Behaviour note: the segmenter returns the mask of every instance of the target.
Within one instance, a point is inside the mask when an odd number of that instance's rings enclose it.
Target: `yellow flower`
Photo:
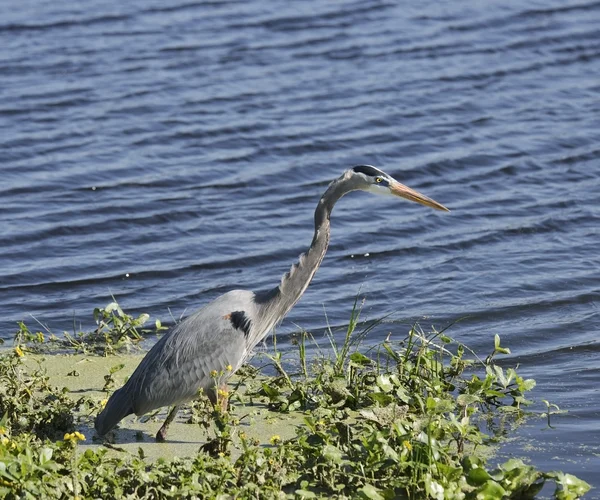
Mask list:
[[[277,444],[281,441],[281,437],[278,435],[273,435],[270,439],[270,443],[273,445]]]
[[[410,451],[412,450],[412,446],[410,442],[406,440],[403,441],[403,446]]]
[[[0,445],[1,443],[4,447],[5,446],[11,441],[6,437],[2,437],[0,440]]]
[[[108,401],[108,399],[104,399],[100,401],[100,404],[102,408],[106,408],[105,407]]]
[[[4,436],[7,432],[6,433],[6,428],[2,426],[0,426],[0,436]]]
[[[210,375],[212,378],[216,378],[218,376],[218,372],[216,370],[212,370],[210,373]]]
[[[66,433],[64,436],[64,441],[70,441],[74,443],[76,443],[79,441],[83,441],[86,439],[84,435],[77,431],[76,432],[70,433]]]
[[[14,350],[14,351],[18,357],[22,357],[24,356],[24,352],[23,351],[20,347],[21,346],[16,346]]]
[[[226,368],[227,371],[231,372],[233,369],[232,365],[230,364],[228,364]]]
[[[219,398],[227,398],[229,394],[227,390],[222,389],[218,389],[218,394]]]

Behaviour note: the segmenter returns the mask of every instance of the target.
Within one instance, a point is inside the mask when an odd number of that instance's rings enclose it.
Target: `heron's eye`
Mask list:
[[[383,182],[383,178],[381,177],[376,177],[375,181],[377,182],[375,183],[381,183]]]

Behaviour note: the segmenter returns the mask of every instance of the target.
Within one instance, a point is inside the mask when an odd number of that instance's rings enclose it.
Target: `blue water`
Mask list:
[[[543,430],[543,420],[528,425],[506,452],[522,456],[545,470],[561,468],[599,486],[600,455],[600,260],[598,256],[600,206],[600,1],[419,2],[347,1],[266,2],[116,1],[60,2],[25,0],[0,4],[0,337],[11,339],[18,319],[37,327],[33,317],[55,333],[93,326],[91,311],[115,298],[131,313],[146,312],[168,324],[233,287],[260,289],[274,286],[312,239],[312,211],[329,181],[354,164],[371,163],[451,208],[449,215],[402,201],[355,193],[343,199],[333,212],[331,248],[306,295],[278,329],[281,345],[302,327],[321,337],[325,325],[344,326],[357,293],[367,298],[362,317],[373,320],[391,313],[392,320],[371,334],[370,342],[403,337],[412,322],[441,327],[465,317],[448,332],[484,356],[491,352],[495,332],[514,352],[507,361],[538,382],[534,397],[547,399],[570,412],[553,420],[556,429]]]

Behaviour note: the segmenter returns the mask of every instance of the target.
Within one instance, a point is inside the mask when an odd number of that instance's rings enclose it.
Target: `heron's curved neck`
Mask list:
[[[283,276],[279,286],[263,294],[257,294],[257,302],[261,304],[261,311],[264,315],[265,325],[268,329],[284,317],[300,298],[312,280],[324,257],[328,247],[330,236],[330,215],[334,205],[340,198],[355,188],[351,187],[343,176],[332,182],[327,190],[320,200],[314,213],[315,229],[312,243],[307,252],[300,255],[299,261],[291,266],[290,271]]]

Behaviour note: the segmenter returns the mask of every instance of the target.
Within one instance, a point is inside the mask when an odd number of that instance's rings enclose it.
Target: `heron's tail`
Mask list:
[[[103,436],[111,430],[126,416],[135,413],[129,395],[121,388],[113,393],[102,412],[96,417],[95,424],[96,431],[99,436]]]

